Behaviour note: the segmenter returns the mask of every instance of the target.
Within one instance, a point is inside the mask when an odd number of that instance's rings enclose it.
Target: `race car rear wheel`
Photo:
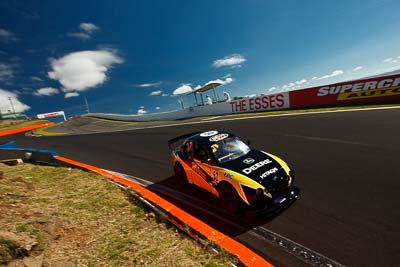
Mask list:
[[[242,202],[236,191],[231,185],[226,183],[223,183],[219,185],[218,190],[220,202],[222,207],[226,210],[231,213],[239,213],[239,210],[240,212],[242,206]]]
[[[177,163],[176,165],[175,163],[174,169],[175,177],[177,184],[179,187],[183,187],[187,185],[188,184],[188,180],[187,179],[186,174],[181,164]]]

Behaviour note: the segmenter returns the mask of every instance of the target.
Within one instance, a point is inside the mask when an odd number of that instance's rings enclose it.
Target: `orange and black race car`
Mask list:
[[[175,178],[181,186],[191,184],[199,187],[209,192],[219,198],[223,208],[232,213],[236,213],[245,211],[256,214],[265,214],[282,209],[298,198],[299,190],[293,185],[294,177],[293,172],[283,160],[276,156],[266,152],[252,149],[236,136],[225,131],[212,131],[192,133],[177,137],[168,141],[172,154],[172,161],[174,166]]]

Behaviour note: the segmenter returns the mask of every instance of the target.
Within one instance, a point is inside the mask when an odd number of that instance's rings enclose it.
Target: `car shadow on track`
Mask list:
[[[221,208],[218,198],[206,191],[192,185],[181,187],[177,184],[174,176],[170,176],[157,183],[152,184],[146,187],[146,188],[162,197],[189,214],[195,217],[219,231],[229,236],[234,237],[253,229],[255,227],[265,225],[276,217],[287,208],[274,213],[262,216],[249,216],[244,212],[240,214],[230,214]]]

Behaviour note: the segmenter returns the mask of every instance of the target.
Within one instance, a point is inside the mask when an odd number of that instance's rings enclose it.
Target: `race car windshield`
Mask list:
[[[212,151],[216,159],[217,159],[219,163],[224,163],[235,159],[243,155],[247,154],[250,150],[250,148],[237,137],[231,137],[220,141],[216,143],[211,146]]]

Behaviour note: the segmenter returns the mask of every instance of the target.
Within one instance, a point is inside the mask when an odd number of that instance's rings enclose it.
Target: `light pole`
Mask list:
[[[182,99],[181,97],[180,99],[178,99],[179,104],[180,103],[182,110],[184,110],[185,109],[183,100]]]
[[[87,113],[89,114],[90,113],[89,106],[88,102],[86,97],[84,97],[86,108]]]
[[[13,112],[14,118],[16,118],[16,115],[14,107],[12,100],[11,96],[10,98],[9,96],[8,99],[10,102]]]

